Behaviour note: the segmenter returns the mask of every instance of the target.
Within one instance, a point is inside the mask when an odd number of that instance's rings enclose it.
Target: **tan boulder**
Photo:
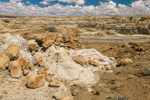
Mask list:
[[[72,40],[70,40],[70,44],[74,46],[75,44],[76,43]]]
[[[73,100],[71,97],[67,96],[66,96],[61,99],[62,100]]]
[[[9,47],[5,50],[5,54],[11,59],[9,60],[15,60],[19,57],[20,51],[20,46],[16,44],[13,44],[9,45]]]
[[[43,60],[43,57],[42,56],[38,57],[35,61],[35,64],[37,64]]]
[[[19,78],[22,74],[22,69],[19,63],[17,62],[19,61],[11,61],[9,65],[9,67],[10,73],[13,78]]]
[[[36,36],[35,41],[39,43],[43,43],[43,40],[47,37],[40,36]]]
[[[18,58],[17,60],[21,67],[24,67],[26,63],[26,61],[22,58]]]
[[[124,47],[129,47],[129,44],[127,43],[125,43],[121,46]]]
[[[23,70],[23,75],[26,76],[28,75],[30,71],[26,69]]]
[[[56,80],[53,81],[48,84],[52,87],[59,87],[60,86],[60,82]]]
[[[41,45],[45,48],[47,48],[53,43],[49,40],[44,40],[44,43]]]
[[[106,70],[111,70],[111,65],[109,64],[105,64],[107,65],[104,65]]]
[[[45,63],[42,61],[38,63],[38,66],[44,68],[45,67]]]
[[[146,49],[144,47],[140,46],[137,48],[137,51],[144,51]]]
[[[70,42],[70,41],[69,37],[63,36],[62,38],[64,43],[66,43]]]
[[[35,68],[34,64],[31,62],[28,64],[30,70],[33,71]]]
[[[118,64],[120,65],[124,65],[134,62],[132,60],[127,57],[126,58],[122,58],[119,62]]]
[[[52,82],[53,78],[53,77],[49,75],[46,77],[46,81],[51,82]]]
[[[77,55],[79,56],[73,56],[73,60],[82,65],[86,64],[85,63],[84,57],[81,55]]]
[[[44,74],[46,79],[47,75],[48,76],[47,72],[45,70],[41,69],[38,70],[39,75]]]
[[[44,85],[45,85],[45,76],[44,75],[32,74],[27,78],[27,81],[26,86],[29,88],[34,88],[32,89],[40,87]]]
[[[88,63],[94,66],[98,67],[100,65],[98,63],[92,60],[87,61],[90,62]]]
[[[31,62],[26,62],[25,66],[22,68],[25,69],[29,70],[29,63]]]
[[[104,61],[104,58],[100,58],[97,60],[101,61]]]
[[[0,50],[0,69],[5,70],[8,65],[10,61],[9,57],[2,52]]]
[[[47,39],[50,39],[54,41],[56,40],[56,35],[53,35],[55,34],[51,32],[52,33],[50,33],[47,35]]]
[[[29,50],[32,51],[36,51],[37,52],[39,48],[40,47],[36,44],[30,44],[29,46]]]

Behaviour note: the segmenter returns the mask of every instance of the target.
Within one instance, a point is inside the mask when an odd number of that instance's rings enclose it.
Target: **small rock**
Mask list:
[[[42,86],[45,85],[45,75],[32,74],[28,77],[26,85],[28,88],[33,88],[34,89]]]
[[[132,60],[127,57],[126,58],[122,58],[118,64],[120,65],[124,65],[134,62]]]
[[[52,87],[59,87],[60,86],[60,82],[56,80],[53,81],[48,84]]]
[[[16,44],[13,44],[9,45],[9,47],[5,50],[5,54],[11,59],[9,60],[15,60],[19,57],[20,51],[20,46]]]
[[[77,96],[79,92],[79,90],[77,89],[73,89],[71,92],[73,96]]]
[[[33,50],[31,54],[34,55],[37,53]]]
[[[61,99],[62,100],[73,100],[71,97],[67,96],[66,96]]]
[[[30,44],[29,46],[29,50],[32,51],[36,51],[37,52],[39,48],[40,47],[36,44]]]
[[[26,61],[22,58],[18,58],[17,60],[21,67],[24,67],[26,63]]]
[[[38,70],[39,75],[44,74],[46,79],[47,75],[48,76],[47,72],[45,70],[41,69]]]
[[[90,63],[88,64],[90,64],[97,67],[99,66],[99,64],[92,60],[87,61]]]
[[[106,71],[107,70],[111,70],[111,65],[107,64],[105,66]]]
[[[45,70],[49,70],[49,66],[47,64],[44,68]]]
[[[0,100],[3,99],[3,94],[0,93]]]
[[[124,47],[129,47],[129,44],[127,43],[125,43],[121,46]]]
[[[8,94],[8,93],[5,89],[3,92],[4,94]]]
[[[49,47],[52,43],[51,41],[47,40],[46,39],[42,45],[45,49]]]
[[[141,46],[137,48],[137,51],[144,51],[145,49],[145,48]]]
[[[22,74],[22,69],[19,63],[17,62],[19,61],[11,61],[9,65],[10,73],[13,78],[19,78]]]
[[[43,60],[43,57],[42,56],[38,57],[35,61],[35,64],[37,64]]]
[[[35,41],[39,43],[43,43],[43,40],[46,38],[41,36],[36,36]]]
[[[34,64],[31,62],[30,61],[28,65],[30,70],[33,71],[35,68]]]
[[[88,92],[91,93],[93,91],[92,88],[88,87],[90,88],[87,88]]]
[[[24,69],[23,71],[23,75],[26,76],[29,74],[29,70]]]
[[[99,61],[104,61],[104,58],[99,58]]]
[[[53,96],[56,100],[60,100],[62,97],[60,93],[56,92]]]
[[[114,57],[110,57],[110,60],[115,60],[115,58]]]
[[[0,69],[5,70],[8,65],[10,61],[9,57],[2,52],[0,50]]]
[[[52,82],[53,78],[53,77],[49,75],[46,77],[46,81],[51,82]]]
[[[38,66],[44,68],[45,67],[45,63],[42,61],[38,63]]]
[[[25,66],[22,68],[25,69],[29,70],[29,63],[31,62],[26,62]]]
[[[73,60],[82,65],[86,64],[85,63],[84,57],[81,55],[77,55],[79,56],[73,56]]]

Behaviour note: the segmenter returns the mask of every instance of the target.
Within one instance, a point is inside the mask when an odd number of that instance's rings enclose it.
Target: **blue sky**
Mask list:
[[[150,0],[109,0],[0,0],[0,14],[4,14],[23,15],[31,15],[50,16],[60,16],[79,15],[150,15]]]

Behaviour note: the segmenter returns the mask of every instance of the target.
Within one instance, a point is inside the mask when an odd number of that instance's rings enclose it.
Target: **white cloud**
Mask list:
[[[78,5],[81,5],[85,4],[85,0],[58,0],[58,2],[65,2],[70,3],[74,3]],[[45,0],[41,2],[40,3],[40,4],[44,4],[45,5],[49,3],[47,2],[53,1],[57,1],[55,0]]]
[[[16,3],[18,1],[23,1],[21,0],[8,0],[12,3]]]
[[[59,0],[57,1],[61,2],[74,3],[78,4],[76,5],[81,5],[85,4],[85,0]]]
[[[50,4],[46,1],[42,1],[43,2],[39,2],[41,3],[39,4],[48,5]]]
[[[74,5],[65,5],[67,6],[60,5],[58,2],[57,4],[42,8],[37,5],[35,5],[31,4],[26,6],[23,2],[22,4],[21,0],[10,0],[10,2],[0,2],[0,14],[9,14],[26,15],[36,15],[53,16],[61,16],[78,15],[150,15],[150,1],[148,0],[141,0],[133,2],[129,6],[122,4],[118,4],[118,5],[114,2],[113,1],[105,2],[100,2],[99,6],[92,6],[94,5],[87,6],[83,5],[81,6],[78,4],[83,4],[86,2],[82,2],[85,0],[58,0],[61,1],[70,3],[73,2],[77,4],[78,5],[72,6]],[[43,2],[40,4],[50,4],[47,2],[51,1],[55,1],[53,0],[45,0],[45,3]]]
[[[30,4],[30,2],[28,0],[26,3]]]

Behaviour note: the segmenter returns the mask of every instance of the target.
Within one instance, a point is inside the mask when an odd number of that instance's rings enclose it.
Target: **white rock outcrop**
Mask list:
[[[19,35],[13,36],[8,33],[6,34],[2,34],[0,35],[4,38],[5,44],[4,42],[1,46],[0,44],[0,49],[1,51],[5,51],[5,50],[10,44],[14,43],[20,45],[20,53],[19,58],[22,58],[26,60],[27,61],[35,62],[35,58],[37,58],[41,56],[43,57],[43,60],[42,60],[45,64],[49,66],[48,70],[46,70],[48,74],[54,75],[55,79],[61,79],[63,78],[68,79],[74,83],[85,83],[88,85],[92,85],[99,81],[99,75],[96,74],[96,72],[102,69],[102,66],[107,65],[107,64],[115,66],[116,64],[116,62],[114,62],[114,58],[112,61],[109,57],[105,56],[104,56],[96,50],[94,49],[83,49],[75,51],[74,49],[66,50],[64,48],[57,46],[56,47],[53,43],[50,47],[49,46],[45,52],[41,50],[41,48],[34,54],[36,55],[31,55],[31,53],[27,46],[30,44],[35,44],[37,43],[33,40],[27,41],[24,39]],[[82,65],[78,63],[73,60],[73,56],[79,56],[77,55],[81,55],[84,57],[85,61],[92,60],[96,62],[100,66],[95,67],[95,66],[88,64],[90,65],[82,64]],[[97,59],[102,58],[105,59],[102,61]],[[38,69],[38,64],[36,66]],[[36,73],[36,70],[33,71]],[[32,71],[31,73],[33,73]]]

